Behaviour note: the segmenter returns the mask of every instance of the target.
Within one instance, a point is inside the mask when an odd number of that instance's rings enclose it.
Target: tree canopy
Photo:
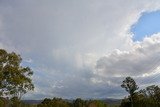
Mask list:
[[[28,92],[26,91],[33,90],[34,88],[34,86],[32,82],[31,76],[33,75],[33,71],[28,67],[25,67],[21,66],[22,59],[20,55],[19,55],[14,52],[9,53],[5,50],[4,49],[0,49],[0,94],[1,96],[16,97],[19,99],[21,99],[22,95],[23,95]]]
[[[125,89],[130,95],[131,106],[133,107],[133,95],[136,90],[138,90],[138,85],[137,87],[136,83],[133,78],[129,77],[126,77],[126,78],[122,83],[121,87],[124,88],[125,88]]]

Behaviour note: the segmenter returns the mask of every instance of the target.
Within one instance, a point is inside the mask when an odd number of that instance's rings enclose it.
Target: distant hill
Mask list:
[[[121,100],[121,99],[105,98],[101,99],[96,99],[99,100],[100,100],[108,104],[120,104]],[[42,102],[42,100],[22,100],[24,103],[29,104],[38,104]],[[74,100],[72,99],[65,99],[66,101],[71,102]]]
[[[39,104],[43,101],[41,100],[23,100],[21,101],[27,104]]]
[[[121,99],[117,99],[109,98],[103,98],[105,99],[101,99],[99,100],[103,101],[108,104],[120,104],[121,103]]]

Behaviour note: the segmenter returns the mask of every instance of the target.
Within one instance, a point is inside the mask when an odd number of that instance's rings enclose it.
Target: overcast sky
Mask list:
[[[23,99],[42,99],[46,97],[78,98],[76,97],[87,98],[103,98],[107,97],[116,98],[122,98],[128,94],[120,86],[123,80],[127,76],[132,76],[136,81],[140,88],[153,84],[158,84],[160,81],[160,29],[159,25],[160,13],[160,0],[0,0],[0,47],[9,51],[9,52],[14,51],[22,56],[23,60],[23,66],[29,66],[34,71],[33,80],[35,87],[34,92],[30,92],[25,95]]]

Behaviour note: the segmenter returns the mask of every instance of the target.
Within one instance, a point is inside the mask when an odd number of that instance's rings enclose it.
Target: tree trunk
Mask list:
[[[131,95],[130,94],[131,98],[131,107],[133,107],[133,96]]]

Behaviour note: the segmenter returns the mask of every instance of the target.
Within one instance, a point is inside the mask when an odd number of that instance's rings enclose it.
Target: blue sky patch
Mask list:
[[[144,37],[153,35],[154,34],[160,32],[160,11],[154,11],[156,12],[152,12],[148,13],[149,12],[142,13],[142,15],[136,24],[133,25],[131,29],[131,33],[132,31],[134,35],[133,37],[133,41],[142,41]]]

